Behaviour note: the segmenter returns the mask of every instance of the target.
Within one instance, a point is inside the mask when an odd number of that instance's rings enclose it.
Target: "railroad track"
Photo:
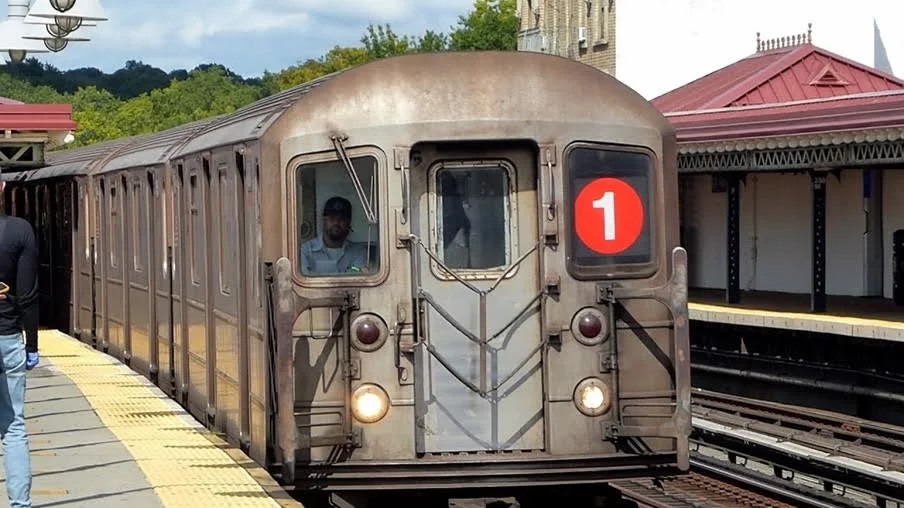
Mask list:
[[[739,481],[749,480],[754,490],[762,491],[762,487],[772,488],[777,499],[790,501],[799,506],[904,506],[904,428],[870,421],[820,410],[798,407],[694,389],[692,404],[694,431],[692,438],[692,456],[696,468],[704,467],[737,475]]]
[[[708,507],[717,508],[727,507],[792,508],[796,505],[783,502],[736,485],[699,472],[692,472],[685,476],[666,478],[661,480],[645,479],[630,480],[615,482],[610,485],[621,492],[622,496],[644,506],[655,508]]]
[[[869,506],[904,507],[904,428],[814,409],[797,407],[695,389],[692,404],[695,431],[691,438],[691,472],[687,475],[667,478],[626,480],[609,484],[626,498],[642,506],[662,508],[734,506],[739,507],[864,507]]]

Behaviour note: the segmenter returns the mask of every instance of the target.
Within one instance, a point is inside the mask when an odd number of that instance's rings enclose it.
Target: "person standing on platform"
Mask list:
[[[24,411],[26,391],[26,371],[33,369],[39,363],[38,344],[38,311],[37,250],[33,228],[26,220],[0,213],[0,433],[3,439],[7,493],[10,508],[28,508],[32,506],[30,496],[32,477],[28,439]],[[5,187],[5,182],[0,181],[0,195]]]

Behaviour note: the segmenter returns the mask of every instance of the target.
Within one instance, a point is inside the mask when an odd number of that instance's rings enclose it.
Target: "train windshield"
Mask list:
[[[344,161],[337,160],[304,164],[296,169],[296,202],[298,250],[298,268],[301,274],[307,277],[335,277],[373,274],[379,270],[378,227],[376,216],[370,221],[359,197],[359,190],[363,192],[373,210],[378,210],[377,160],[372,156],[360,156],[349,159],[359,182],[360,187],[350,178]]]
[[[641,151],[589,145],[579,145],[569,150],[566,156],[567,171],[569,175],[569,193],[571,233],[569,253],[571,271],[576,275],[588,277],[645,270],[654,262],[651,226],[652,211],[650,197],[653,192],[653,161],[650,155]]]

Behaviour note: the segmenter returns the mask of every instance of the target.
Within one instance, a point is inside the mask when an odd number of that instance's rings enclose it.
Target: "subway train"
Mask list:
[[[221,433],[295,492],[322,496],[338,506],[362,506],[381,493],[497,494],[599,487],[617,479],[681,473],[689,469],[690,393],[686,252],[678,245],[677,146],[672,126],[647,100],[611,76],[573,60],[531,52],[453,52],[392,57],[344,70],[260,100],[234,112],[155,133],[47,153],[45,167],[3,175],[5,213],[25,217],[34,225],[39,246],[42,326],[57,328],[115,357],[153,381],[211,429]]]

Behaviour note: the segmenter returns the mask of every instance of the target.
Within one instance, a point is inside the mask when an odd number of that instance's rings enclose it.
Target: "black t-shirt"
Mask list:
[[[0,335],[13,335],[24,331],[26,338],[26,349],[30,352],[37,352],[38,340],[38,307],[37,252],[34,232],[32,226],[22,218],[0,214],[0,280],[10,287],[4,298],[0,300]]]

